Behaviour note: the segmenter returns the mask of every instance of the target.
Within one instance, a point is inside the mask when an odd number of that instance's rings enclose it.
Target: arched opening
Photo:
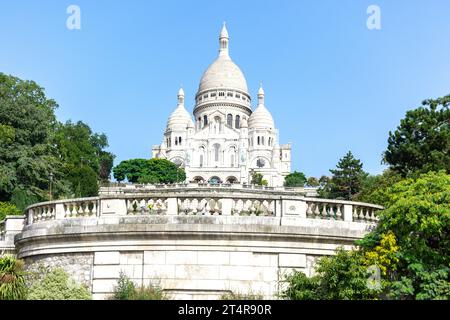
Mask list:
[[[237,178],[233,176],[231,176],[227,178],[226,181],[228,183],[229,183],[233,184],[238,182]]]
[[[257,145],[260,145],[260,136],[258,136],[257,139]]]
[[[240,128],[240,116],[238,115],[236,115],[235,120],[235,128],[238,129]]]
[[[211,184],[217,184],[222,183],[222,182],[220,178],[216,176],[214,176],[210,178],[208,182]]]
[[[203,119],[204,117],[204,125],[205,127],[208,123],[208,119],[207,115],[204,115]]]
[[[204,183],[204,181],[205,181],[203,177],[199,176],[197,176],[193,178],[193,181],[196,183]]]
[[[233,118],[232,114],[228,114],[227,117],[227,125],[231,127],[232,127],[233,122]]]

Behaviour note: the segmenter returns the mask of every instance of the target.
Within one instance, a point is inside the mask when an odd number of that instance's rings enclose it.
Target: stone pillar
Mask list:
[[[55,219],[57,220],[64,219],[65,216],[64,211],[64,204],[62,203],[57,203],[55,206]]]
[[[126,200],[124,199],[102,199],[100,202],[101,208],[97,209],[101,211],[101,216],[108,215],[126,215],[127,213]]]
[[[344,217],[344,221],[351,222],[353,221],[353,206],[351,205],[345,204],[343,207],[344,213],[343,211]]]
[[[167,201],[167,215],[178,215],[178,209],[177,198],[168,198]]]
[[[281,217],[283,216],[282,211],[282,202],[281,198],[276,200],[275,201],[275,216],[277,217]]]
[[[300,218],[306,218],[307,204],[305,201],[299,201],[298,206],[298,213]]]
[[[222,215],[224,216],[228,216],[232,214],[231,210],[232,212],[233,199],[221,199],[222,207]]]

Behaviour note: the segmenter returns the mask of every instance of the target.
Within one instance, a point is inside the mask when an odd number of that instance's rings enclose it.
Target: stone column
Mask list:
[[[344,213],[343,211],[344,217],[344,221],[351,222],[353,221],[353,206],[351,205],[345,204],[343,207]]]
[[[305,201],[299,201],[298,207],[299,217],[302,218],[306,218],[307,204]]]
[[[167,215],[178,215],[178,209],[177,198],[168,198],[167,201]]]
[[[57,220],[64,219],[65,216],[64,211],[64,204],[62,203],[57,203],[55,206],[55,219]]]
[[[222,207],[222,215],[224,216],[228,216],[232,214],[231,210],[232,212],[233,199],[221,199]]]

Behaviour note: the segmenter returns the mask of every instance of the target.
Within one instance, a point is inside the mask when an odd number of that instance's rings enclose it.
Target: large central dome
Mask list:
[[[201,78],[198,93],[213,89],[227,89],[236,90],[248,94],[247,82],[241,70],[231,59],[229,55],[228,48],[229,36],[226,28],[224,24],[219,38],[220,44],[219,56],[207,69]]]
[[[208,68],[204,73],[200,81],[199,92],[211,89],[218,89],[222,88],[233,89],[248,93],[247,83],[245,78],[242,72],[238,66],[228,57],[223,56],[219,56]]]

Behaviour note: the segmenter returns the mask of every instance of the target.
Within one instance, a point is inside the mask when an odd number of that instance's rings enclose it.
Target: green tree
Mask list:
[[[309,177],[307,180],[307,181],[306,185],[310,187],[318,187],[320,184],[319,180],[317,178],[313,177]]]
[[[21,215],[22,213],[16,206],[10,203],[4,202],[0,202],[0,221],[2,221],[4,220],[6,216],[13,215]]]
[[[352,200],[353,197],[361,191],[362,182],[367,175],[362,169],[363,165],[359,159],[355,159],[352,153],[349,151],[344,157],[340,159],[335,169],[331,169],[330,171],[333,175],[331,179],[326,186],[322,188],[329,197],[339,199]]]
[[[185,181],[186,177],[184,169],[179,167],[171,161],[164,159],[158,159],[155,158],[151,159],[135,159],[125,160],[115,167],[113,169],[114,178],[119,181],[123,181],[126,180],[132,183],[172,183]]]
[[[376,297],[378,292],[370,289],[367,285],[367,280],[369,276],[367,268],[364,264],[364,257],[360,251],[347,251],[341,248],[336,251],[336,256],[324,257],[318,260],[315,269],[316,275],[308,279],[302,272],[297,271],[287,275],[286,279],[288,286],[282,293],[282,297],[295,300],[340,300],[371,299]]]
[[[30,300],[88,300],[92,299],[91,294],[87,288],[71,279],[67,273],[61,268],[55,268],[48,271],[30,286],[27,299]]]
[[[285,178],[285,180],[284,185],[287,187],[303,187],[305,184],[307,180],[305,175],[301,172],[294,171],[293,173],[288,174]]]
[[[0,201],[8,201],[17,193],[21,194],[25,204],[17,204],[21,209],[36,199],[41,200],[48,199],[49,173],[53,172],[56,176],[60,175],[61,162],[58,158],[58,153],[52,142],[53,133],[57,123],[54,112],[57,107],[56,101],[46,98],[44,90],[32,81],[24,81],[17,78],[0,73],[0,121],[2,136],[0,143]],[[55,193],[64,190],[64,183],[58,183],[54,185]]]
[[[422,102],[423,107],[408,111],[395,132],[389,132],[388,147],[384,154],[384,162],[390,165],[392,169],[398,172],[405,177],[416,172],[423,172],[444,170],[450,174],[450,112],[449,108],[450,102],[450,95],[434,100],[430,99]]]
[[[406,299],[450,299],[450,205],[450,175],[442,171],[438,173],[433,172],[422,174],[416,179],[405,179],[388,188],[387,195],[386,208],[380,216],[380,221],[375,230],[358,243],[367,250],[371,250],[380,244],[383,235],[392,232],[398,242],[398,262],[386,272],[391,283],[387,295],[393,298]]]
[[[66,179],[71,182],[71,189],[74,196],[94,196],[98,194],[98,180],[108,180],[113,162],[114,155],[104,150],[108,145],[107,137],[103,134],[93,133],[88,125],[80,121],[74,123],[68,121],[64,124],[59,124],[56,131],[55,140],[61,159],[64,164],[62,170]]]
[[[262,174],[257,172],[253,172],[251,176],[251,184],[262,186],[267,186],[268,184],[267,180],[263,179],[263,175]]]
[[[388,200],[387,193],[388,188],[392,186],[396,183],[402,180],[401,175],[390,169],[386,169],[381,175],[369,175],[363,179],[361,187],[361,191],[354,197],[354,200],[357,201],[377,204],[382,205],[386,205]]]
[[[27,291],[26,288],[24,273],[23,269],[24,265],[23,261],[19,260],[14,257],[9,255],[4,256],[0,257],[0,300],[20,300],[25,299]]]

